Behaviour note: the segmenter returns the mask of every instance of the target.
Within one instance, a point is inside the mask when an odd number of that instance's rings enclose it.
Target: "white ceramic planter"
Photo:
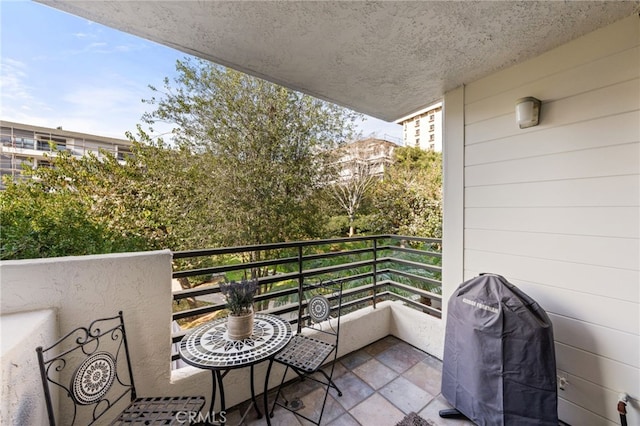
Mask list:
[[[254,313],[252,310],[251,312],[243,315],[234,315],[230,314],[227,318],[227,331],[229,339],[234,340],[241,340],[250,337],[253,331],[254,317]]]

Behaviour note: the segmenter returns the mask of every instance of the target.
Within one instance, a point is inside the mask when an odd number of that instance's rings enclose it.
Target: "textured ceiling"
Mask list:
[[[403,117],[441,99],[445,92],[498,70],[530,58],[638,11],[640,1],[526,1],[420,1],[416,2],[302,1],[127,1],[39,0],[40,2],[88,19],[280,84],[388,121]]]

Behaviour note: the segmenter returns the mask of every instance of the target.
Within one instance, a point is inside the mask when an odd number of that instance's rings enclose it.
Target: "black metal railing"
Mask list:
[[[430,315],[441,318],[441,239],[389,235],[356,237],[182,251],[173,253],[174,271],[172,277],[180,282],[182,290],[173,292],[174,306],[173,320],[178,321],[184,330],[173,334],[172,342],[179,342],[187,328],[197,323],[198,319],[213,317],[226,307],[220,292],[219,281],[258,278],[259,291],[255,298],[254,309],[259,312],[288,316],[293,324],[297,319],[299,289],[305,282],[331,279],[344,281],[343,314],[368,306],[374,306],[381,300],[399,300]],[[174,351],[172,361],[180,358]]]

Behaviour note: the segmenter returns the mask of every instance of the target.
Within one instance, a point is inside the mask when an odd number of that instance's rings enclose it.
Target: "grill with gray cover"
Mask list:
[[[531,298],[501,276],[490,274],[482,274],[477,277],[462,283],[450,298],[448,307],[442,377],[442,394],[455,409],[478,425],[558,425],[557,406],[556,368],[552,325],[545,311]]]

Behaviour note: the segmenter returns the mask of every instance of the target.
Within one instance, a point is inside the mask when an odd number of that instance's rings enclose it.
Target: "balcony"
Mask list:
[[[443,117],[445,250],[444,302],[457,284],[482,272],[499,272],[545,307],[554,324],[558,373],[572,383],[558,397],[560,418],[571,424],[610,425],[618,423],[617,399],[622,391],[630,395],[629,416],[632,422],[640,418],[639,240],[638,85],[638,6],[633,2],[590,3],[582,2],[548,3],[533,9],[517,26],[511,25],[522,4],[514,2],[435,3],[360,2],[342,3],[339,15],[351,31],[334,31],[337,12],[318,2],[297,3],[286,10],[269,2],[198,2],[165,4],[161,14],[156,3],[114,8],[110,2],[39,1],[134,33],[145,22],[148,38],[199,53],[204,58],[217,58],[239,70],[246,70],[293,87],[389,120],[420,109],[430,100],[443,99],[447,111]],[[141,389],[172,393],[208,387],[208,377],[188,369],[169,369],[171,333],[168,326],[144,327],[172,322],[171,252],[2,263],[2,314],[53,308],[54,330],[70,329],[78,319],[113,314],[114,307],[122,307],[137,339],[133,354],[139,365],[136,371],[153,372],[138,378]],[[360,349],[389,333],[404,340],[418,333],[404,317],[418,314],[426,336],[413,339],[437,356],[442,340],[441,320],[409,308],[397,299],[378,303],[348,315],[360,315],[376,331],[359,338],[353,346]],[[539,94],[544,100],[542,125],[519,131],[513,120],[513,102],[520,97]],[[414,53],[422,49],[426,28],[447,39],[429,52],[441,60],[425,61]],[[8,358],[3,346],[3,361],[21,366],[10,371],[29,371],[34,344],[28,344],[22,357]],[[37,384],[6,375],[12,382],[12,392],[37,398]],[[459,31],[440,32],[442,19],[462,20],[475,16],[462,38]],[[477,32],[498,22],[515,33],[495,33],[478,49]],[[29,338],[35,342],[52,336],[39,324]],[[372,23],[386,17],[395,30],[382,32]],[[352,52],[363,53],[351,61],[326,61],[327,57],[339,58]],[[262,31],[256,39],[255,28],[271,28],[274,21],[285,25],[277,31]],[[407,56],[380,62],[379,51]],[[180,20],[181,25],[162,25],[168,15]],[[409,39],[417,49],[395,49]],[[551,30],[550,16],[556,30],[540,32],[538,22]],[[34,411],[38,406],[24,403],[23,413]],[[519,41],[533,47],[525,57]],[[406,26],[406,20],[418,19],[421,25]],[[406,36],[406,29],[416,31],[416,37]]]
[[[355,372],[357,360],[367,356],[373,359],[376,349],[388,344],[413,346],[412,352],[430,360],[436,367],[443,350],[443,328],[440,316],[440,240],[393,236],[379,236],[217,249],[173,253],[164,251],[2,262],[2,297],[1,302],[3,333],[10,328],[12,339],[3,340],[3,385],[13,388],[15,397],[2,403],[3,421],[39,424],[45,417],[34,347],[51,343],[63,332],[98,317],[111,315],[122,308],[130,341],[134,375],[139,392],[150,395],[209,393],[211,378],[209,372],[190,367],[171,368],[177,358],[170,344],[179,340],[184,331],[171,334],[171,323],[216,316],[223,310],[217,285],[204,285],[172,292],[172,281],[200,277],[209,281],[224,274],[234,277],[260,270],[259,281],[264,291],[257,297],[256,304],[262,311],[287,316],[296,310],[297,304],[291,298],[301,282],[338,277],[348,283],[339,354],[345,378],[350,370]],[[241,404],[249,398],[248,369],[234,370],[225,377],[227,408]],[[263,364],[256,367],[256,377],[263,377],[267,366]],[[171,313],[176,304],[189,305],[188,309]],[[65,407],[61,401],[59,408],[61,419],[65,418]],[[376,398],[384,397],[384,391],[379,389]],[[390,368],[380,365],[378,373]]]

